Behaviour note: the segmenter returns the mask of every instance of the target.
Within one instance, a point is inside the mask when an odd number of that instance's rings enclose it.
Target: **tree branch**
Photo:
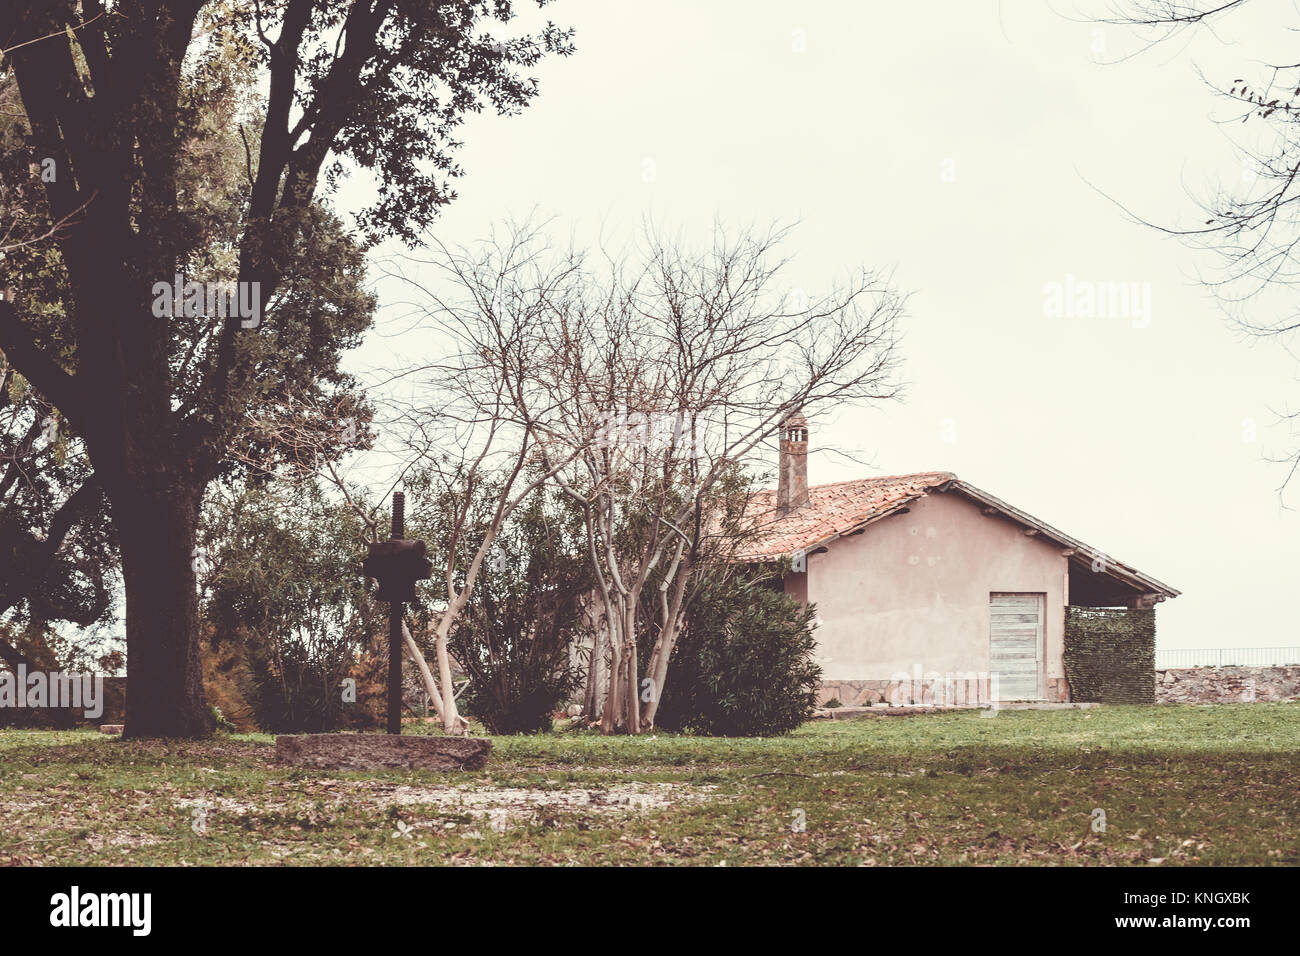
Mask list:
[[[37,344],[30,330],[20,319],[12,303],[0,299],[0,349],[12,364],[68,419],[83,429],[87,412],[87,402],[76,379],[59,365]]]

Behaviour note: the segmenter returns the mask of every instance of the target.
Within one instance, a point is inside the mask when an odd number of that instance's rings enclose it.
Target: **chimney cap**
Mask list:
[[[786,427],[806,427],[808,423],[801,410],[798,409],[794,411],[784,420],[783,425]]]

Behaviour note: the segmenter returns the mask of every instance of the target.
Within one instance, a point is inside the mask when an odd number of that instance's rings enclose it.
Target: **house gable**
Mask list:
[[[787,575],[786,591],[817,606],[819,654],[826,679],[896,679],[898,674],[963,673],[989,670],[989,601],[994,592],[1043,594],[1048,633],[1062,633],[1068,559],[1054,543],[1025,533],[1010,521],[989,521],[976,501],[956,495],[921,495],[882,518],[873,519],[865,533],[842,535],[806,555],[806,573]],[[1064,677],[1060,641],[1049,641],[1043,655],[1048,680]]]

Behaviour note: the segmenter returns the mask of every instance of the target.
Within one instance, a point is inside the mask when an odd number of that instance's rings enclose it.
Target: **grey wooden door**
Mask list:
[[[990,673],[997,676],[997,700],[1036,700],[1042,697],[1044,616],[1045,595],[1040,593],[992,593],[990,597]]]

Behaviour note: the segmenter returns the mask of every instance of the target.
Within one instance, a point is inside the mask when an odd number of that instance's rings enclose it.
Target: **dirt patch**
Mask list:
[[[399,785],[371,786],[369,798],[380,807],[428,808],[436,813],[464,815],[499,832],[510,827],[567,816],[594,816],[606,818],[679,806],[709,800],[715,787],[686,788],[680,785],[632,782],[608,787],[568,787],[549,789],[529,789],[514,787],[485,787],[470,789],[451,787],[422,787]]]
[[[428,786],[388,784],[378,781],[316,780],[308,791],[296,790],[295,796],[317,797],[332,806],[364,806],[380,812],[398,807],[412,810],[411,816],[425,817],[405,827],[456,827],[457,819],[486,824],[498,831],[517,825],[571,815],[613,817],[697,803],[711,799],[716,786],[685,787],[677,784],[632,782],[606,787],[568,787],[540,788],[432,785]],[[288,799],[247,801],[229,797],[212,795],[178,800],[177,805],[188,810],[203,806],[210,812],[238,816],[284,812],[291,806]]]

